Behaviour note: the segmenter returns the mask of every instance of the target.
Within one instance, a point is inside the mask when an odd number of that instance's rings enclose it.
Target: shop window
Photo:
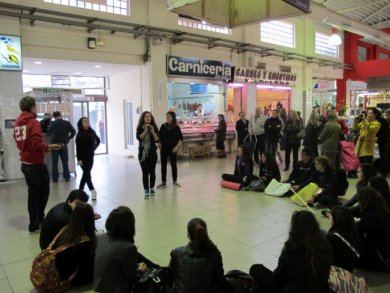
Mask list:
[[[380,52],[379,54],[379,58],[380,60],[389,59],[390,57],[390,55]]]
[[[129,0],[89,0],[85,1],[77,0],[42,0],[45,2],[49,3],[62,5],[74,7],[86,9],[97,11],[110,13],[124,15],[129,15]]]
[[[231,34],[231,29],[230,29],[226,27],[216,25],[208,24],[204,22],[192,19],[188,19],[183,17],[179,17],[178,21],[178,25],[181,26],[197,29],[203,30],[210,31],[223,34]]]
[[[271,21],[265,22],[260,23],[260,40],[263,42],[291,48],[295,48],[295,25],[289,22],[278,20]]]
[[[330,57],[337,58],[339,57],[339,53],[338,46],[333,45],[329,45],[329,41],[330,35],[318,32],[315,32],[315,53],[318,54]]]
[[[125,120],[125,133],[126,149],[128,149],[132,147],[134,143],[133,140],[133,129],[132,106],[132,101],[128,100],[125,100],[124,103],[124,108],[125,114],[124,112]]]
[[[367,61],[367,49],[366,47],[358,46],[358,61],[360,62]]]

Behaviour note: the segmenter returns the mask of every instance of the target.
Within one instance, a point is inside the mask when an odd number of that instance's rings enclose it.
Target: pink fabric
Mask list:
[[[340,141],[340,146],[342,163],[345,170],[346,171],[357,171],[358,168],[360,163],[358,158],[355,152],[355,147],[353,143],[354,142],[346,141]]]

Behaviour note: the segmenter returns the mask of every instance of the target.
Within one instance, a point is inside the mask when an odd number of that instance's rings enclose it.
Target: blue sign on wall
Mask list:
[[[0,34],[0,70],[19,71],[23,69],[22,63],[21,40],[20,36],[4,35]]]

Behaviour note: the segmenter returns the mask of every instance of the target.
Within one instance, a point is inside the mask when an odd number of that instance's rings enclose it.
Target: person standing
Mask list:
[[[28,229],[31,233],[40,231],[40,225],[45,215],[44,213],[50,192],[50,179],[47,167],[44,161],[45,152],[59,150],[63,146],[56,144],[52,144],[48,145],[43,142],[42,129],[40,123],[36,118],[37,109],[35,99],[29,96],[25,96],[20,100],[19,105],[22,112],[16,119],[13,136],[20,153],[21,169],[28,187],[28,202],[29,224]]]
[[[226,138],[226,134],[227,126],[223,114],[219,114],[218,117],[219,122],[218,126],[219,127],[213,131],[216,133],[216,148],[218,153],[217,156],[219,158],[225,158],[226,156],[224,143]]]
[[[76,155],[78,163],[83,171],[82,177],[80,181],[79,189],[83,191],[86,183],[91,192],[91,196],[92,200],[97,200],[97,193],[92,182],[91,173],[94,161],[94,153],[97,148],[100,144],[100,140],[93,129],[90,126],[89,119],[86,117],[81,117],[77,123],[78,131],[76,138]]]
[[[51,121],[52,117],[51,113],[45,113],[43,118],[40,122],[41,128],[42,126],[42,131],[43,133],[47,133],[47,129]]]
[[[339,145],[341,134],[341,127],[337,120],[337,116],[333,113],[329,113],[327,119],[328,121],[326,122],[320,135],[319,141],[322,145],[322,155],[328,157],[331,166],[333,167],[337,166],[337,157],[339,153],[339,149],[340,149]]]
[[[183,137],[180,127],[177,124],[176,114],[173,112],[166,112],[166,123],[162,124],[159,131],[160,145],[159,143],[160,151],[161,167],[161,171],[162,183],[156,187],[159,188],[166,186],[167,168],[167,160],[169,156],[172,171],[173,185],[180,188],[180,185],[177,181],[177,153],[181,145],[182,145]]]
[[[277,110],[272,110],[272,116],[266,120],[264,127],[265,131],[265,151],[271,153],[273,157],[275,157],[277,152],[278,144],[280,138],[283,125],[282,119],[278,117],[278,113]]]
[[[289,171],[290,160],[291,150],[293,153],[293,167],[298,161],[298,152],[300,145],[300,139],[297,138],[297,135],[301,128],[303,128],[302,122],[299,118],[296,112],[291,109],[288,113],[288,118],[284,128],[286,145],[285,160],[285,167],[284,171]]]
[[[241,111],[239,114],[240,119],[238,120],[237,120],[235,128],[237,133],[237,146],[241,146],[243,143],[245,138],[248,134],[249,124],[249,120],[246,119],[245,114],[246,116],[245,112]]]
[[[258,165],[259,163],[261,154],[264,153],[265,149],[265,140],[264,136],[265,132],[264,127],[267,117],[262,113],[261,108],[257,107],[255,111],[255,115],[250,119],[249,124],[249,133],[256,136],[257,142],[254,153],[254,160]]]
[[[377,117],[379,124],[380,122],[380,127],[376,135],[379,152],[380,159],[379,162],[378,170],[381,175],[386,178],[387,174],[387,163],[388,159],[387,154],[388,143],[389,133],[389,125],[387,119],[380,115],[380,117]]]
[[[62,144],[63,146],[60,150],[56,151],[52,151],[52,178],[53,182],[58,182],[59,175],[58,172],[58,159],[60,156],[63,169],[63,177],[67,183],[70,179],[70,174],[68,162],[69,159],[68,154],[68,149],[67,145],[71,139],[76,135],[76,131],[69,121],[64,120],[62,117],[61,112],[57,111],[53,112],[53,114],[55,121],[51,122],[48,127],[47,131],[50,136],[51,134],[51,144]]]
[[[363,114],[354,118],[353,125],[353,130],[358,131],[359,135],[357,143],[355,147],[356,154],[359,158],[360,163],[372,163],[373,158],[375,151],[376,135],[380,127],[380,122],[376,119],[380,118],[380,111],[375,108],[369,108],[367,112],[367,117]]]
[[[318,143],[320,131],[319,121],[319,117],[317,113],[314,110],[310,115],[309,120],[306,126],[305,131],[305,137],[303,141],[303,146],[312,150],[314,154],[314,157],[317,157],[319,155],[318,152]]]
[[[153,115],[148,111],[144,111],[141,115],[138,124],[136,132],[136,136],[139,141],[139,149],[138,157],[141,167],[143,176],[144,198],[148,200],[149,195],[154,196],[155,194],[154,188],[156,177],[155,171],[157,160],[157,151],[156,143],[159,143],[158,129],[155,122]]]

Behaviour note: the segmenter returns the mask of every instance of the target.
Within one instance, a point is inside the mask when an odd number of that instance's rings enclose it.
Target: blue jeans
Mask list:
[[[53,181],[58,181],[59,176],[58,169],[58,159],[60,156],[62,164],[63,168],[63,175],[64,179],[69,179],[70,177],[70,173],[68,163],[68,149],[66,143],[63,148],[57,151],[52,151],[52,177]]]

